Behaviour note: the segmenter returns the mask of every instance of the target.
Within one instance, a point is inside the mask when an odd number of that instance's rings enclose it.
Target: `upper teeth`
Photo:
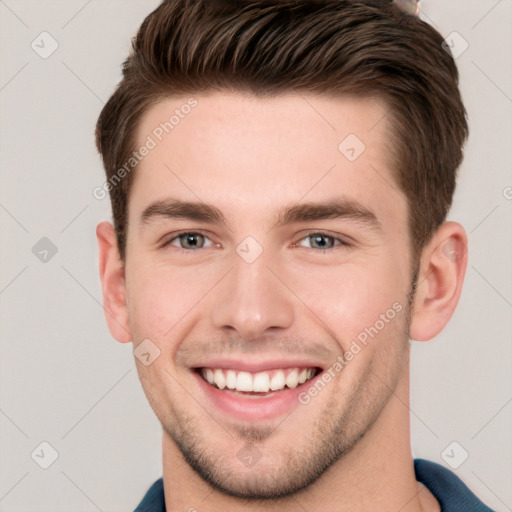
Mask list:
[[[215,385],[220,389],[226,388],[239,391],[252,392],[266,392],[284,389],[285,386],[292,389],[312,378],[317,371],[313,368],[306,368],[280,369],[255,373],[240,371],[220,369],[204,368],[201,371],[202,376],[211,384]]]

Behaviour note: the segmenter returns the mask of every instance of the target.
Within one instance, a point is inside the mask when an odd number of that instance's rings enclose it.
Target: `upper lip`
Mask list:
[[[323,364],[310,360],[298,358],[291,359],[289,358],[255,358],[250,361],[247,360],[248,356],[243,359],[214,358],[206,359],[199,364],[193,366],[194,369],[204,368],[223,369],[230,369],[238,371],[256,372],[286,368],[318,368],[323,369]]]

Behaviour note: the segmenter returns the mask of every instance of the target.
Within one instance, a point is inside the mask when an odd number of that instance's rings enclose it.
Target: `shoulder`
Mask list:
[[[156,481],[155,481],[146,493],[141,501],[134,511],[135,512],[166,512],[164,494],[163,482],[163,478],[160,478]]]
[[[473,512],[493,512],[493,510],[484,504],[466,485],[456,474],[441,465],[434,462],[423,459],[415,459],[414,464],[417,481],[426,486],[439,502],[443,512],[457,512],[463,510],[470,510]]]

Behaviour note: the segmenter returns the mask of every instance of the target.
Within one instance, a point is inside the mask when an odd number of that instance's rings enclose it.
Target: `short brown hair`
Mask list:
[[[107,180],[111,179],[135,149],[137,129],[141,118],[150,105],[172,95],[218,91],[244,91],[261,97],[293,92],[308,92],[381,98],[388,108],[389,161],[399,188],[406,198],[409,206],[409,228],[413,252],[416,257],[445,218],[451,204],[468,129],[465,110],[458,87],[458,69],[439,32],[417,17],[405,14],[388,0],[165,0],[145,19],[132,43],[132,49],[123,66],[123,78],[100,114],[96,128],[96,145],[102,156]],[[133,171],[109,189],[120,255],[125,258],[127,203],[133,176]]]

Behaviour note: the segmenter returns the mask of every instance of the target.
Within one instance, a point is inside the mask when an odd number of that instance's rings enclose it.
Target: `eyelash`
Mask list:
[[[317,235],[332,239],[339,242],[339,243],[328,249],[316,249],[312,248],[315,252],[324,253],[329,253],[335,250],[336,247],[344,247],[349,248],[353,245],[342,239],[323,231],[310,231],[297,242],[292,245],[295,247],[302,241],[314,235]],[[177,233],[163,244],[162,248],[169,246],[176,240],[177,240],[182,236],[186,234],[191,235],[200,235],[208,239],[210,238],[204,233],[200,231],[183,231]],[[204,248],[194,249],[184,249],[179,247],[175,247],[182,253],[193,253],[198,252]]]

